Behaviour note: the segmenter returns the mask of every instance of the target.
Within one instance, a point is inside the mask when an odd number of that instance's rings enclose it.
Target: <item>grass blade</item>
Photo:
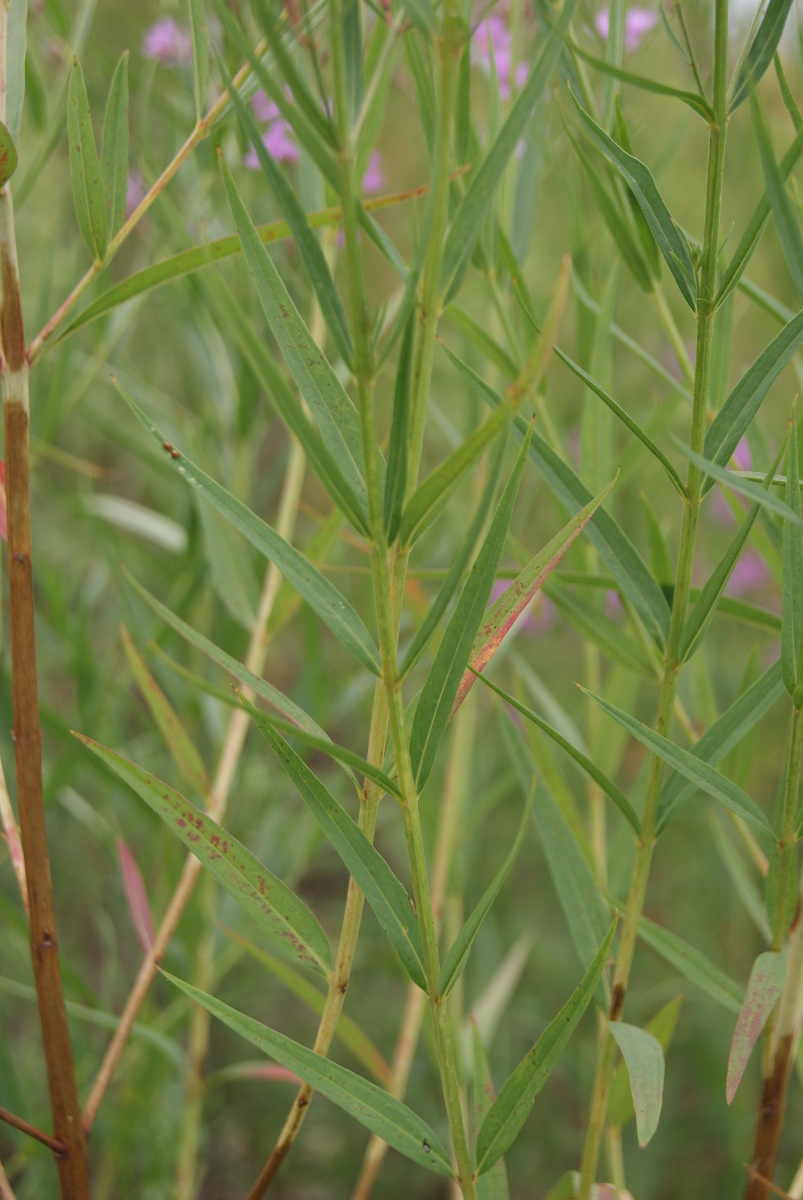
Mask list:
[[[739,1013],[744,997],[743,990],[705,955],[680,937],[647,918],[642,916],[639,923],[638,936],[680,973],[723,1007],[735,1013]]]
[[[270,942],[298,964],[317,971],[329,979],[332,972],[331,950],[325,933],[307,906],[283,883],[270,872],[236,839],[174,789],[120,755],[83,735],[75,733],[75,737],[80,741],[137,793],[196,857],[204,867],[254,921]]]
[[[250,219],[222,155],[220,161],[229,202],[243,247],[243,251],[265,315],[299,389],[313,412],[326,445],[361,504],[365,505],[364,469],[359,415],[324,355],[315,344],[257,233]],[[297,206],[296,218],[303,219],[302,210]]]
[[[200,121],[203,114],[207,90],[209,59],[207,29],[203,0],[188,0],[193,54],[193,74],[196,120]],[[229,89],[229,98],[232,102],[239,97],[233,89]],[[227,87],[229,81],[225,80]]]
[[[383,512],[386,535],[389,544],[393,542],[398,534],[407,484],[408,464],[408,433],[416,318],[411,313],[406,325],[398,361],[394,397],[393,413],[389,443],[387,471],[385,483]]]
[[[784,520],[782,539],[782,610],[781,657],[784,684],[789,694],[793,696],[800,679],[799,663],[803,642],[803,530],[790,520]],[[801,509],[797,424],[793,417],[789,441],[787,464],[786,503],[788,508],[799,516]]]
[[[474,939],[505,881],[521,849],[531,816],[533,794],[531,790],[515,841],[505,861],[467,920],[448,952],[442,966],[438,983],[439,1002],[444,1001],[464,969]]]
[[[730,88],[730,113],[734,111],[757,85],[772,61],[781,39],[791,5],[791,0],[770,0],[761,23],[752,42],[749,50]]]
[[[603,971],[611,945],[617,922],[615,917],[589,968],[574,993],[503,1086],[487,1115],[479,1132],[477,1143],[477,1171],[479,1175],[489,1170],[512,1144],[530,1111],[534,1097],[540,1092],[566,1044],[591,1000]]]
[[[417,788],[422,789],[432,769],[438,749],[450,717],[461,680],[467,666],[473,642],[486,609],[502,552],[522,474],[529,442],[528,433],[485,539],[447,627],[432,666],[420,694],[410,735],[410,757]]]
[[[78,59],[74,55],[70,79],[68,102],[68,134],[73,192],[75,210],[82,236],[94,259],[100,263],[105,256],[107,245],[106,201],[103,186],[103,179],[97,153],[83,73]]]
[[[125,221],[128,169],[129,120],[128,50],[119,59],[113,78],[105,111],[101,157],[101,170],[106,206],[108,237],[114,238]]]
[[[453,1175],[448,1154],[431,1128],[410,1109],[382,1088],[265,1026],[164,971],[165,977],[234,1031],[299,1077],[405,1156],[435,1173],[451,1179]]]
[[[589,136],[624,179],[636,198],[661,252],[683,296],[692,311],[696,310],[696,287],[693,262],[687,241],[672,217],[656,185],[652,175],[644,163],[626,152],[596,123],[570,91],[580,118]]]
[[[198,488],[202,494],[219,512],[271,561],[277,566],[343,645],[369,670],[378,675],[382,672],[378,650],[357,612],[333,585],[294,548],[249,509],[208,476],[186,457],[172,447],[167,453],[167,459],[184,479]],[[169,446],[162,434],[133,400],[117,385],[122,397],[139,421],[161,447]]]
[[[795,214],[776,160],[764,117],[757,99],[754,94],[751,98],[751,105],[754,128],[767,194],[784,253],[784,259],[791,276],[799,298],[803,300],[803,244],[798,219]]]
[[[737,1091],[753,1049],[782,992],[785,979],[785,966],[782,954],[775,952],[764,952],[757,957],[752,968],[743,1004],[735,1028],[728,1063],[726,1090],[727,1104],[731,1104]]]
[[[639,1143],[642,1148],[648,1144],[657,1129],[662,1105],[664,1078],[664,1057],[661,1044],[653,1034],[646,1030],[618,1021],[608,1023],[608,1029],[622,1053],[628,1072]]]
[[[380,924],[387,934],[409,976],[422,990],[426,990],[423,954],[418,926],[410,897],[385,860],[368,840],[357,825],[323,784],[308,768],[267,718],[260,721],[260,729],[321,828],[371,905]]]
[[[136,648],[125,626],[121,622],[120,631],[127,658],[137,684],[163,737],[168,749],[184,779],[204,797],[208,796],[210,784],[208,773],[200,755],[175,711],[151,674]]]

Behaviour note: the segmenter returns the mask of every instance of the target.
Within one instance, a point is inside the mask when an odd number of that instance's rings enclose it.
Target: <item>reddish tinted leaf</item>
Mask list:
[[[782,955],[776,952],[766,952],[759,955],[754,963],[734,1033],[728,1064],[726,1091],[727,1104],[733,1100],[753,1049],[782,991],[785,975],[785,970]]]
[[[155,932],[154,923],[148,900],[144,881],[137,864],[121,837],[117,841],[117,849],[126,896],[137,936],[144,953],[148,954],[154,944]]]

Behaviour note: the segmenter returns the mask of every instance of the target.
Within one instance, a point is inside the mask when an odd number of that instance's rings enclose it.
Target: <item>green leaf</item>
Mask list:
[[[421,941],[411,899],[387,863],[348,814],[318,778],[312,773],[266,717],[260,724],[260,729],[321,828],[371,905],[380,924],[387,934],[410,977],[422,990],[427,990]]]
[[[400,525],[408,475],[408,431],[416,321],[412,312],[406,325],[397,367],[393,412],[389,443],[387,470],[385,483],[383,512],[386,535],[389,544],[395,540]]]
[[[739,472],[728,470],[706,457],[696,454],[682,444],[678,439],[674,439],[687,457],[699,467],[703,473],[710,476],[712,482],[715,480],[723,484],[731,490],[746,497],[754,503],[780,516],[787,522],[803,529],[803,518],[785,503],[779,499],[768,489],[751,481]],[[704,491],[709,490],[704,486]]]
[[[709,123],[715,123],[715,116],[713,110],[704,98],[697,94],[674,88],[651,79],[619,68],[584,51],[580,46],[572,45],[573,52],[596,69],[605,74],[639,89],[677,99],[695,111]]]
[[[435,19],[430,0],[402,0],[404,9],[414,26],[426,37],[435,31]]]
[[[741,837],[731,822],[726,822],[711,811],[709,815],[709,822],[714,839],[714,843],[727,872],[735,893],[739,897],[759,934],[764,942],[771,943],[772,933],[767,917],[766,908],[763,897],[756,882],[754,864],[747,862],[740,846],[736,844],[736,839]],[[736,778],[740,785],[744,780]]]
[[[315,376],[319,395],[314,403],[308,400],[316,415],[320,414],[322,399],[348,446],[357,468],[358,486],[361,479],[362,455],[355,456],[355,425],[340,417],[329,393],[343,388],[332,382],[333,373],[322,353],[318,352],[322,363],[317,367],[310,355],[316,351],[310,334],[296,310],[237,193],[222,156],[221,163],[233,213],[248,264],[262,307],[299,387],[308,399],[301,380],[305,378],[307,390],[313,386],[308,376]],[[353,361],[353,347],[345,314],[321,245],[308,223],[303,209],[287,177],[268,152],[251,108],[240,98],[221,62],[222,77],[230,92],[233,107],[250,142],[294,239],[335,344],[345,363],[351,368]],[[353,407],[345,396],[338,401]],[[335,452],[337,442],[329,447]]]
[[[632,671],[652,680],[655,676],[655,669],[640,643],[597,607],[578,594],[552,581],[545,590],[549,598],[559,611],[564,620],[595,645],[607,656]]]
[[[557,534],[524,568],[489,609],[472,646],[468,667],[460,683],[452,714],[456,711],[473,685],[477,675],[482,673],[493,658],[513,625],[529,604],[541,586],[562,559],[616,483],[616,477]]]
[[[581,686],[580,689],[653,753],[699,788],[719,801],[761,833],[771,833],[771,827],[760,808],[744,791],[706,762],[691,752],[683,749]]]
[[[186,457],[173,448],[167,454],[167,460],[186,481],[198,488],[202,495],[278,568],[347,649],[369,670],[378,676],[381,672],[381,662],[377,648],[360,617],[349,603],[333,585],[294,548],[243,504],[208,476]],[[117,382],[117,387],[130,409],[160,447],[165,447],[165,437]]]
[[[748,733],[778,700],[783,693],[780,661],[776,660],[761,677],[744,692],[701,737],[692,749],[691,754],[713,765],[725,757]],[[698,785],[677,772],[663,785],[658,808],[656,832],[660,834],[697,789]]]
[[[420,695],[410,735],[410,758],[417,789],[421,791],[432,769],[438,749],[451,714],[461,680],[467,666],[473,642],[486,609],[501,556],[522,474],[529,442],[528,434],[493,518],[487,535],[458,601]]]
[[[692,311],[696,310],[696,287],[693,262],[687,241],[669,211],[648,168],[638,159],[627,153],[603,130],[583,108],[570,89],[578,114],[589,136],[624,179],[636,198],[661,252],[684,298]]]
[[[344,763],[375,783],[384,791],[401,800],[402,795],[396,783],[381,770],[354,752],[333,742],[327,737],[321,738],[294,725],[265,715],[240,694],[241,706],[249,713],[263,732],[266,723],[271,727],[295,737],[339,762]]]
[[[664,1078],[664,1057],[661,1045],[655,1036],[646,1030],[618,1021],[608,1023],[609,1032],[618,1045],[627,1066],[636,1121],[639,1145],[643,1148],[648,1144],[657,1129],[662,1105]]]
[[[767,127],[757,98],[754,93],[751,98],[751,105],[754,128],[767,193],[784,253],[784,259],[800,299],[803,299],[803,241],[798,220],[787,192],[775,157]]]
[[[731,85],[729,109],[731,113],[737,108],[757,85],[772,61],[781,39],[791,5],[791,0],[769,0],[765,14],[741,66]]]
[[[638,936],[644,941],[682,975],[697,986],[723,1007],[738,1014],[744,998],[743,990],[706,956],[679,936],[642,916],[639,922]]]
[[[803,343],[803,309],[788,323],[758,357],[732,390],[707,431],[704,446],[704,457],[722,467],[728,463],[738,443],[747,430],[773,383]],[[704,493],[712,487],[716,476],[706,467],[712,477],[703,484]]]
[[[5,118],[11,140],[15,145],[19,139],[22,112],[24,102],[26,73],[25,69],[26,59],[27,0],[9,0],[6,6],[5,29]],[[2,187],[9,177],[10,173],[3,181]]]
[[[483,222],[490,208],[494,196],[534,109],[547,87],[562,50],[578,0],[564,0],[560,15],[551,30],[507,119],[473,179],[450,228],[444,249],[440,288],[447,295],[454,281],[458,279],[461,265],[471,257]]]
[[[608,1107],[608,1123],[612,1129],[621,1130],[635,1115],[634,1107],[627,1067],[624,1062],[618,1065],[612,1082]],[[646,1025],[646,1031],[655,1038],[665,1055],[671,1041],[684,997],[680,995],[663,1007]]]
[[[465,337],[469,343],[484,357],[488,359],[507,379],[513,379],[518,373],[517,363],[505,349],[492,335],[484,325],[473,317],[454,301],[446,309],[444,315]],[[541,327],[536,330],[541,335]]]
[[[196,120],[200,121],[203,115],[208,82],[208,69],[209,63],[207,29],[203,0],[188,0],[193,52],[193,70]],[[229,90],[229,99],[234,101],[235,93]]]
[[[275,14],[266,0],[258,0],[257,7],[261,27],[264,31],[278,71],[272,70],[271,75],[278,74],[292,93],[292,102],[301,110],[318,132],[333,149],[337,149],[337,140],[329,114],[323,110],[320,102],[310,91],[296,67],[292,57],[285,46],[280,28],[276,18],[282,16],[282,10],[278,9]]]
[[[438,1174],[451,1179],[453,1175],[448,1154],[431,1128],[410,1109],[382,1088],[265,1026],[164,971],[164,976],[234,1031],[283,1066],[294,1072],[309,1085],[341,1108],[406,1157]]]
[[[97,262],[101,262],[105,256],[107,245],[106,203],[102,175],[92,128],[89,106],[83,74],[78,59],[74,55],[70,80],[68,102],[68,135],[74,203],[80,229],[86,245]]]
[[[229,201],[251,275],[267,320],[300,390],[313,412],[325,443],[361,504],[365,504],[364,469],[359,415],[324,355],[317,346],[296,308],[257,233],[244,206],[222,154],[220,162]],[[303,211],[297,205],[293,221],[303,221]],[[289,201],[285,215],[290,223],[291,206]],[[332,283],[330,299],[335,295]],[[309,231],[310,242],[315,240]]]
[[[744,999],[735,1028],[729,1057],[726,1090],[727,1104],[732,1103],[753,1049],[776,1004],[782,993],[785,979],[785,967],[783,955],[776,952],[765,952],[758,956],[753,965]]]
[[[776,50],[773,62],[784,105],[791,118],[796,131],[803,129],[803,116],[796,102],[789,85],[779,55]]]
[[[471,1013],[473,1081],[472,1130],[477,1133],[496,1097],[493,1080],[477,1022]],[[506,1169],[503,1159],[499,1159],[490,1170],[477,1181],[477,1200],[509,1200],[509,1192]]]
[[[647,521],[651,563],[653,574],[666,593],[673,594],[674,590],[674,570],[661,526],[646,494],[642,488],[638,496],[644,509]]]
[[[669,633],[670,611],[665,596],[635,548],[616,522],[604,508],[600,508],[586,528],[587,535],[622,592],[631,601],[650,632],[663,643]],[[533,431],[529,453],[551,490],[570,511],[574,511],[593,500],[593,494],[580,478],[560,457],[537,431]],[[493,409],[504,403],[503,398],[471,368],[444,345],[443,349],[454,364]],[[521,441],[527,432],[527,422],[519,415],[513,422],[514,436]]]
[[[580,750],[532,710],[484,676],[480,675],[482,682],[546,734],[571,756],[581,769],[592,778],[623,814],[633,829],[637,837],[640,836],[640,820],[627,799],[618,787]]]
[[[603,971],[610,949],[618,918],[614,917],[606,936],[577,989],[503,1086],[487,1115],[478,1135],[476,1156],[478,1176],[488,1171],[513,1143],[529,1113],[534,1097],[540,1092],[566,1044],[591,1000]]]
[[[76,737],[139,795],[198,859],[204,867],[254,921],[270,942],[298,964],[316,970],[330,980],[332,971],[332,958],[328,940],[317,920],[304,903],[230,834],[173,788],[118,754],[83,735],[75,733]]]
[[[783,575],[781,657],[784,684],[789,694],[793,695],[800,678],[799,664],[803,642],[803,530],[790,520],[784,520],[782,539],[782,571]],[[794,413],[788,448],[787,467],[786,498],[787,507],[799,516],[801,508],[798,454],[798,434]]]
[[[101,171],[105,198],[108,236],[114,238],[125,221],[128,171],[129,115],[128,62],[129,52],[125,51],[118,62],[111,85],[105,113],[101,157]]]
[[[494,496],[504,457],[507,439],[500,439],[477,510],[467,532],[454,556],[448,573],[438,593],[405,656],[400,669],[400,678],[404,679],[424,652],[442,616],[459,585],[485,523]]]
[[[0,121],[0,187],[4,187],[16,170],[18,163],[18,157],[16,147],[6,126]]]
[[[226,936],[243,948],[249,955],[264,966],[299,1000],[312,1012],[319,1016],[324,1013],[327,1000],[326,993],[288,964],[254,944],[240,934],[221,925],[220,927]],[[333,1036],[363,1064],[385,1088],[391,1089],[393,1083],[393,1071],[375,1044],[358,1024],[346,1014],[340,1012]]]
[[[526,803],[521,823],[514,843],[505,861],[469,917],[447,953],[441,969],[438,985],[439,1003],[444,1001],[464,969],[473,941],[507,877],[521,849],[529,824],[532,808],[532,791]]]
[[[169,751],[183,777],[204,797],[208,797],[210,784],[206,768],[200,755],[175,711],[151,674],[136,648],[125,626],[121,622],[120,631],[126,655],[137,684],[163,737]]]

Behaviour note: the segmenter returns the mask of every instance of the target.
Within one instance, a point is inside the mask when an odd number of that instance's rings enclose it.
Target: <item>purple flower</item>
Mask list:
[[[761,586],[768,579],[768,569],[763,559],[757,551],[749,546],[742,554],[735,566],[725,589],[725,594],[733,596],[740,596]]]
[[[183,65],[192,59],[192,45],[191,34],[183,28],[171,17],[166,17],[148,28],[145,32],[142,49],[143,56],[167,66]]]
[[[605,610],[606,614],[609,618],[614,619],[622,613],[623,607],[619,592],[615,589],[606,590],[605,603]]]
[[[480,64],[486,72],[490,73],[492,54],[499,82],[500,97],[504,100],[509,100],[511,93],[511,71],[513,58],[512,35],[502,15],[494,12],[479,24],[472,38],[472,60]],[[522,62],[515,67],[514,79],[516,87],[520,88],[526,79],[528,71],[528,63]]]
[[[259,89],[252,98],[251,105],[257,120],[267,123],[276,120],[280,114],[278,106],[271,100],[266,95],[263,89]]]
[[[126,219],[128,219],[139,205],[143,199],[146,193],[146,185],[141,175],[136,169],[132,169],[129,174],[128,178],[126,196]]]
[[[264,146],[273,159],[278,162],[296,163],[299,158],[299,149],[293,138],[292,131],[289,125],[282,118],[275,121],[269,126],[262,139]],[[259,162],[256,151],[253,147],[244,155],[243,164],[246,168],[253,170],[259,170]]]
[[[740,440],[735,449],[732,456],[734,461],[739,469],[745,471],[751,470],[752,466],[752,457],[749,445],[747,439],[743,436]]]
[[[366,193],[373,193],[380,192],[385,186],[385,176],[382,168],[380,155],[378,151],[373,150],[370,156],[367,168],[362,180],[362,190]]]
[[[638,7],[633,7],[627,11],[625,19],[625,49],[630,53],[635,51],[644,35],[656,25],[658,18],[656,13],[649,9]],[[609,8],[604,8],[597,13],[594,24],[597,32],[603,41],[607,41],[609,35],[610,21]]]

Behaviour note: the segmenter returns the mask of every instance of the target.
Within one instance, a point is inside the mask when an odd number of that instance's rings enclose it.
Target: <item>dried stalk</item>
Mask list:
[[[46,1146],[57,1155],[62,1155],[65,1149],[61,1142],[24,1119],[4,1108],[0,1107],[0,1120],[22,1132]]]

